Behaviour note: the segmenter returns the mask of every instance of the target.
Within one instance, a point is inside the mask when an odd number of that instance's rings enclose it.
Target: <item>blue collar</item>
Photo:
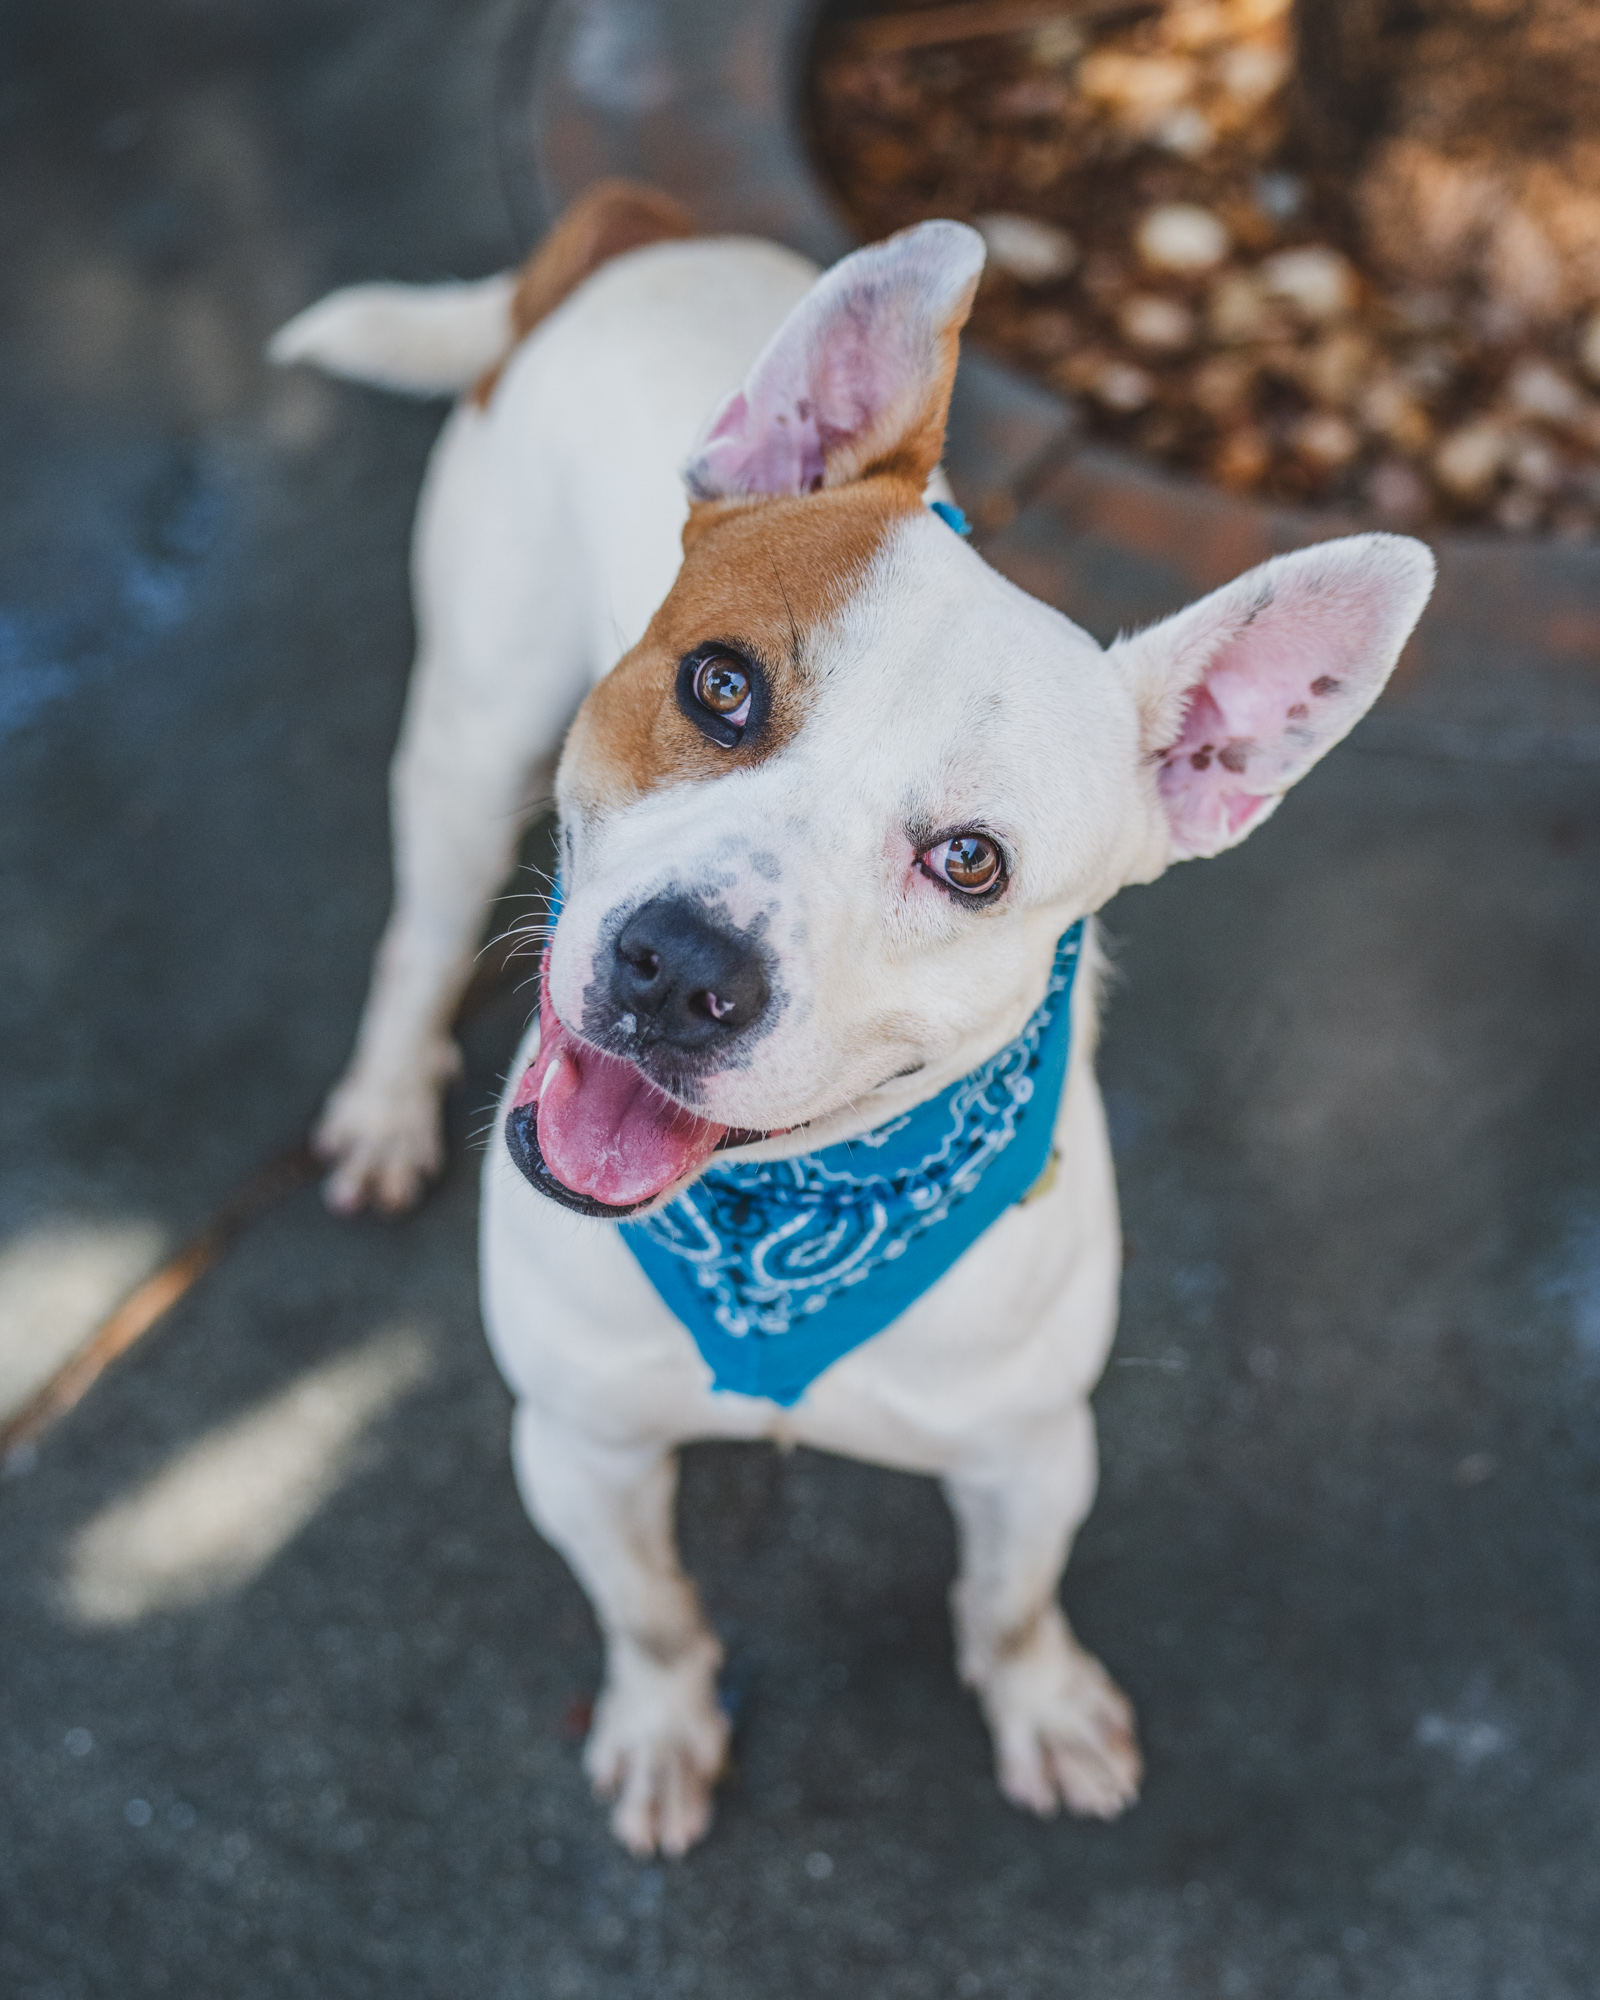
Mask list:
[[[713,1373],[714,1387],[789,1405],[833,1362],[886,1327],[929,1289],[996,1220],[1038,1182],[1048,1163],[1070,1049],[1070,999],[1084,931],[1081,919],[1059,940],[1045,996],[1016,1040],[937,1096],[859,1138],[788,1160],[713,1165],[681,1195],[650,1216],[620,1225],[621,1236],[670,1310],[688,1330]]]

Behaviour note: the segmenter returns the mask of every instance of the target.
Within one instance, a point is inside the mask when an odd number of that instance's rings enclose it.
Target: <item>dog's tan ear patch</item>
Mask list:
[[[681,544],[685,555],[709,533],[735,513],[748,510],[751,503],[744,501],[714,501],[692,501],[681,534]]]
[[[511,303],[512,347],[502,359],[478,381],[471,395],[480,407],[487,405],[511,352],[594,271],[618,256],[657,242],[688,239],[697,232],[690,211],[672,196],[644,184],[611,177],[594,184],[565,211],[522,267]]]
[[[885,475],[801,499],[697,504],[685,532],[685,563],[642,639],[588,696],[571,730],[563,759],[563,781],[576,803],[610,808],[668,784],[713,779],[767,760],[790,741],[803,724],[816,698],[814,634],[841,615],[899,520],[923,511],[919,486]],[[756,664],[765,682],[768,713],[758,734],[731,750],[710,741],[677,706],[678,665],[687,654],[714,641],[732,646]]]

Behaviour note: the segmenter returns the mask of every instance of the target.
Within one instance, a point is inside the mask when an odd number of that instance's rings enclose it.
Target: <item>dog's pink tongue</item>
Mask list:
[[[548,1169],[569,1188],[607,1206],[625,1207],[644,1203],[701,1166],[725,1135],[727,1127],[695,1117],[649,1083],[633,1063],[601,1053],[572,1036],[557,1016],[541,979],[541,1050],[516,1093],[516,1103],[535,1102],[538,1145]]]

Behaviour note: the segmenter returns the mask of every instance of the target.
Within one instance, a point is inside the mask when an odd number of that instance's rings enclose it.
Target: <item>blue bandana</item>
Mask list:
[[[670,1310],[689,1330],[721,1389],[792,1405],[829,1365],[888,1325],[930,1288],[995,1221],[1038,1182],[1048,1164],[1070,1048],[1070,999],[1084,931],[1081,919],[1059,941],[1044,999],[1014,1041],[936,1097],[858,1138],[792,1159],[711,1166],[684,1192],[648,1218],[620,1224],[621,1236]]]

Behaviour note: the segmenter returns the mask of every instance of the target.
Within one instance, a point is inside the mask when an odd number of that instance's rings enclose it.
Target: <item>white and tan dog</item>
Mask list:
[[[987,1714],[1005,1796],[1032,1809],[1114,1816],[1135,1798],[1141,1771],[1131,1708],[1063,1619],[1056,1586],[1097,1481],[1091,1393],[1113,1340],[1121,1253],[1112,1165],[1092,1062],[1098,961],[1088,934],[1050,1185],[1002,1216],[887,1327],[827,1367],[793,1406],[723,1390],[608,1218],[657,1210],[718,1161],[791,1158],[876,1129],[954,1084],[1016,1037],[1042,1002],[1058,938],[1125,886],[1239,842],[1377,697],[1430,591],[1432,559],[1416,541],[1368,534],[1279,557],[1155,627],[1108,648],[992,571],[926,504],[983,244],[962,224],[926,222],[825,272],[768,242],[694,239],[663,198],[613,184],[580,203],[522,275],[429,290],[365,287],[331,296],[283,329],[273,355],[415,392],[464,391],[428,470],[414,544],[419,656],[393,779],[397,891],[353,1061],[319,1128],[335,1207],[405,1206],[440,1162],[439,1095],[457,1060],[449,1028],[489,906],[557,746],[564,907],[547,956],[541,1015],[516,1057],[501,1113],[528,1106],[539,1143],[520,1174],[497,1130],[485,1167],[481,1283],[491,1343],[517,1399],[512,1451],[529,1514],[577,1570],[603,1625],[608,1658],[586,1762],[629,1848],[679,1853],[705,1832],[729,1734],[715,1691],[720,1651],[674,1549],[675,1448],[707,1436],[796,1442],[941,1477],[960,1529],[960,1571],[952,1596],[960,1669]]]

